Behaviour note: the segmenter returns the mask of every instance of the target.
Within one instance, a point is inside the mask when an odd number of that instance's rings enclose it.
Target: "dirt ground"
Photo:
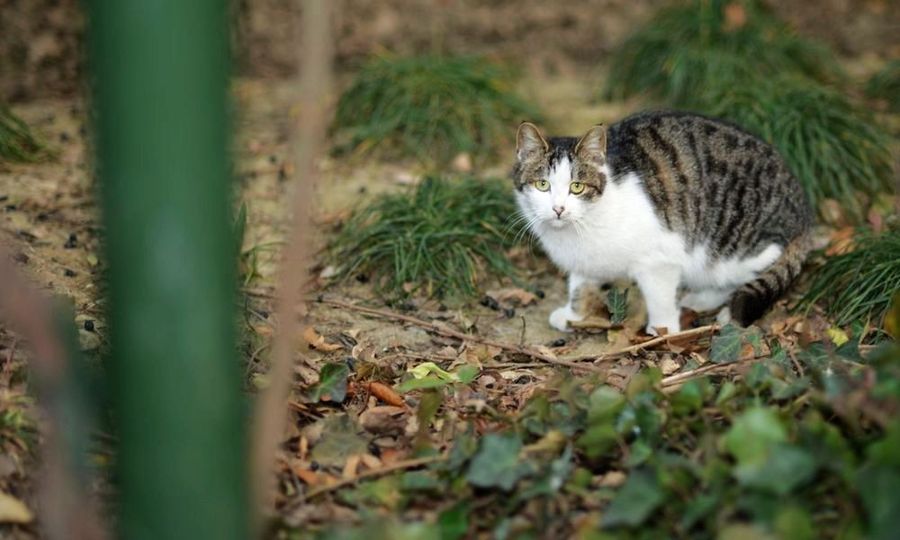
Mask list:
[[[102,351],[109,344],[102,297],[101,229],[91,172],[84,103],[76,99],[34,101],[17,106],[14,110],[59,150],[58,160],[36,165],[4,165],[0,170],[0,231],[22,270],[44,289],[71,300],[83,348]],[[243,271],[252,273],[244,289],[245,322],[241,346],[246,362],[248,387],[256,383],[265,369],[268,342],[274,330],[272,302],[278,256],[289,222],[284,205],[290,194],[291,172],[288,138],[293,87],[290,81],[241,79],[234,82],[234,95],[238,108],[235,171],[238,201],[246,203],[249,217],[242,258]],[[486,366],[477,386],[493,405],[514,410],[536,387],[552,375],[554,369],[542,362],[513,362],[487,349],[436,336],[413,324],[403,324],[312,301],[307,322],[329,343],[340,345],[332,350],[314,350],[298,339],[296,363],[297,392],[317,382],[321,362],[351,357],[399,373],[428,359],[446,364],[473,358]],[[544,294],[534,305],[516,308],[513,316],[478,305],[445,308],[433,301],[417,301],[408,315],[473,332],[486,339],[536,348],[556,356],[599,354],[625,342],[641,321],[638,304],[622,331],[565,334],[552,329],[546,322],[550,312],[564,302],[565,286],[561,274],[539,259],[529,281]],[[317,249],[322,248],[336,223],[357,204],[381,193],[402,191],[420,179],[423,171],[411,164],[344,161],[328,157],[319,162],[324,178],[316,188]],[[589,71],[528,83],[526,90],[548,115],[550,132],[575,134],[598,122],[611,122],[642,106],[639,102],[604,104],[595,101],[597,73]],[[34,505],[30,484],[33,462],[25,448],[5,448],[0,459],[0,487]],[[14,335],[0,328],[0,357],[4,360],[8,385],[0,390],[0,401],[19,399],[25,394],[22,372],[26,358]],[[323,289],[326,299],[383,307],[369,284],[353,281]],[[627,359],[608,365],[605,376],[610,384],[622,385],[643,365],[641,360]],[[642,361],[658,364],[666,375],[678,371],[685,361],[676,355],[658,354]],[[289,438],[316,417],[301,405]],[[477,173],[489,176],[505,176],[509,163],[499,162]],[[372,405],[360,395],[346,407],[357,414]],[[0,529],[0,533],[30,538],[33,529]],[[311,519],[307,509],[292,509],[287,520]],[[319,256],[311,275],[320,275],[325,268]],[[318,514],[313,518],[325,521],[336,518],[331,514]],[[497,381],[509,382],[502,393],[497,391]],[[784,317],[782,306],[770,318]],[[540,259],[537,249],[530,257]]]

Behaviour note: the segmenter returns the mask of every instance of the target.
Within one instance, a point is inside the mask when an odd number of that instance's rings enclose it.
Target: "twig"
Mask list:
[[[663,378],[660,383],[662,388],[670,387],[681,384],[689,380],[695,379],[713,372],[729,371],[738,366],[767,358],[763,356],[753,356],[746,358],[736,360],[738,361],[721,364],[709,364],[687,371],[679,373]]]
[[[253,420],[252,459],[252,499],[254,515],[254,538],[261,530],[261,514],[268,505],[275,486],[274,459],[278,443],[286,424],[288,413],[286,404],[291,386],[293,340],[297,332],[298,324],[295,308],[301,302],[304,285],[300,282],[305,274],[311,225],[309,217],[314,182],[318,174],[314,160],[321,152],[326,133],[332,70],[332,38],[331,34],[333,2],[326,0],[305,0],[301,7],[301,61],[299,102],[301,114],[294,140],[296,176],[292,206],[293,223],[280,272],[276,309],[279,328],[274,338],[269,376],[270,386],[259,398]]]
[[[421,327],[433,332],[444,336],[495,347],[511,352],[528,356],[548,363],[596,373],[606,373],[605,369],[589,364],[579,363],[575,361],[553,357],[531,348],[495,341],[457,331],[450,328],[417,318],[390,311],[367,307],[336,300],[322,299],[320,303],[336,307],[353,310],[362,313],[389,319],[401,321]]]
[[[655,345],[673,340],[714,332],[719,329],[719,325],[709,325],[692,329],[677,333],[657,337],[644,342],[606,353],[580,356],[567,358],[557,358],[528,347],[499,342],[457,331],[444,326],[410,316],[386,310],[361,306],[337,300],[327,299],[321,299],[320,303],[336,307],[344,308],[371,315],[400,321],[415,325],[445,336],[467,341],[500,348],[507,351],[525,355],[553,364],[605,374],[606,370],[593,365],[582,363],[589,360],[596,361],[611,360]]]
[[[351,478],[346,478],[332,484],[312,489],[305,495],[304,499],[308,500],[329,492],[334,491],[363,480],[380,476],[401,470],[413,468],[437,462],[448,460],[448,455],[439,455],[400,461],[384,467],[363,472]]]
[[[586,355],[569,358],[569,361],[605,360],[626,355],[635,352],[663,343],[684,338],[716,332],[721,326],[713,324],[679,332],[656,337],[649,340],[626,347],[621,349],[598,355]]]

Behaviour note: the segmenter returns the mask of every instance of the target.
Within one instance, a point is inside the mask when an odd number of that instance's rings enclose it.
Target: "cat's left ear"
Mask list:
[[[597,125],[593,127],[580,139],[575,148],[575,153],[581,158],[587,161],[600,165],[604,164],[606,160],[607,146],[607,131],[605,126],[601,125]]]

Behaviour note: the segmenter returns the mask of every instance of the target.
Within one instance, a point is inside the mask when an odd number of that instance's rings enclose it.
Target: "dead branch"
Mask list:
[[[425,329],[431,332],[460,340],[499,348],[506,351],[531,357],[547,363],[597,373],[605,374],[606,370],[593,365],[554,357],[531,348],[491,340],[457,331],[446,326],[390,311],[351,304],[346,302],[322,298],[321,303],[335,307],[351,310],[374,316],[408,323]]]
[[[311,230],[310,206],[314,186],[318,173],[314,159],[320,155],[326,135],[332,72],[332,40],[331,31],[333,2],[327,0],[304,0],[301,7],[302,19],[300,27],[302,36],[299,94],[300,113],[295,136],[295,156],[296,178],[292,205],[293,223],[280,273],[276,310],[279,327],[274,339],[269,377],[270,385],[259,398],[253,423],[251,487],[254,491],[252,501],[258,513],[269,507],[268,498],[274,491],[274,463],[275,453],[287,419],[287,402],[291,386],[293,338],[297,333],[298,325],[295,309],[302,301],[303,284],[299,282],[306,274],[308,242]]]
[[[418,467],[445,460],[449,457],[445,455],[439,455],[400,461],[384,467],[363,472],[351,478],[346,478],[332,484],[312,489],[305,495],[304,499],[309,500],[325,493],[331,492],[356,483],[358,481],[385,475],[394,472]]]

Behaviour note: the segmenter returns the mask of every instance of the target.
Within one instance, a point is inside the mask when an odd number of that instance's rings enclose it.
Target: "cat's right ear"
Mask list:
[[[533,156],[546,152],[549,146],[537,127],[533,123],[527,122],[522,122],[518,128],[516,140],[517,142],[517,158],[521,161]]]

